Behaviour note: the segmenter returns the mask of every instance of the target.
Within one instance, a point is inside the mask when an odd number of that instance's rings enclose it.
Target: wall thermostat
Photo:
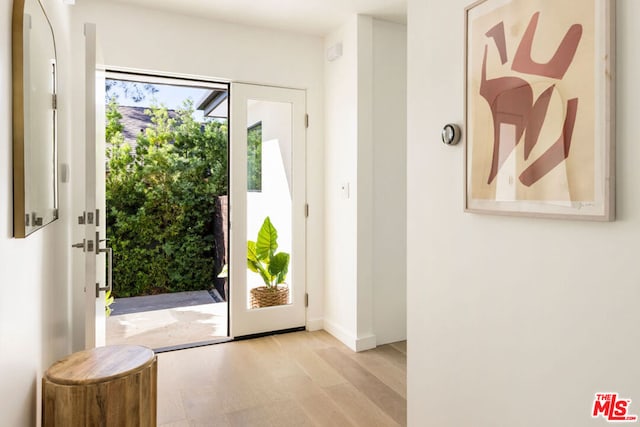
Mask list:
[[[461,133],[460,129],[457,125],[453,124],[448,124],[444,126],[441,134],[443,143],[450,145],[454,145],[458,143],[460,139]]]

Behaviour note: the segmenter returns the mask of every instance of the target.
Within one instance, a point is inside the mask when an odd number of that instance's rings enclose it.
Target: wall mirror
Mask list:
[[[58,218],[57,155],[57,111],[56,48],[52,26],[40,0],[14,0],[13,7],[12,35],[13,107],[13,129],[14,237],[23,238]]]

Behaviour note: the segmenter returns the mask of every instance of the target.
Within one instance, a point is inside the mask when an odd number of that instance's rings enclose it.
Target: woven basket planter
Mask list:
[[[261,286],[250,290],[251,309],[282,305],[288,304],[289,289],[286,287],[268,288],[265,286]]]

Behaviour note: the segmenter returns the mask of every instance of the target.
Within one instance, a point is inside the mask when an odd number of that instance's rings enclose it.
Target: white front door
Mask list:
[[[230,127],[231,147],[230,217],[231,229],[229,282],[230,286],[231,336],[236,337],[305,326],[306,254],[306,167],[306,93],[302,90],[234,83],[231,87]],[[248,240],[264,245],[266,236],[259,240],[258,234],[267,217],[272,226],[267,240],[273,250],[273,230],[277,231],[277,249],[271,251],[271,256],[258,256],[261,266],[265,268],[262,274],[248,268]],[[285,281],[277,287],[286,289],[288,293],[278,306],[260,307],[262,299],[258,294],[260,288],[265,287],[269,277],[274,284],[284,277],[281,264],[287,257],[278,253],[289,254],[288,272]],[[273,292],[267,297],[276,298],[277,292]],[[272,261],[270,271],[268,258]]]
[[[83,286],[79,287],[84,291],[84,348],[88,349],[105,345],[105,289],[108,281],[105,272],[105,257],[107,253],[104,242],[106,217],[105,213],[104,172],[104,163],[102,154],[104,150],[104,73],[98,70],[97,57],[96,24],[85,24],[85,115],[83,197],[83,212],[78,212],[78,224],[83,228],[82,241],[73,245],[84,253],[73,258],[78,261]]]

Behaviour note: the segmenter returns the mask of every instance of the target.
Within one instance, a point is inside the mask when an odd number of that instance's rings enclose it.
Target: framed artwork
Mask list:
[[[466,125],[465,166],[466,181],[465,210],[469,212],[584,219],[605,221],[614,219],[614,188],[615,180],[613,72],[614,58],[614,1],[608,0],[481,0],[465,8],[466,41],[465,46],[465,120]]]

